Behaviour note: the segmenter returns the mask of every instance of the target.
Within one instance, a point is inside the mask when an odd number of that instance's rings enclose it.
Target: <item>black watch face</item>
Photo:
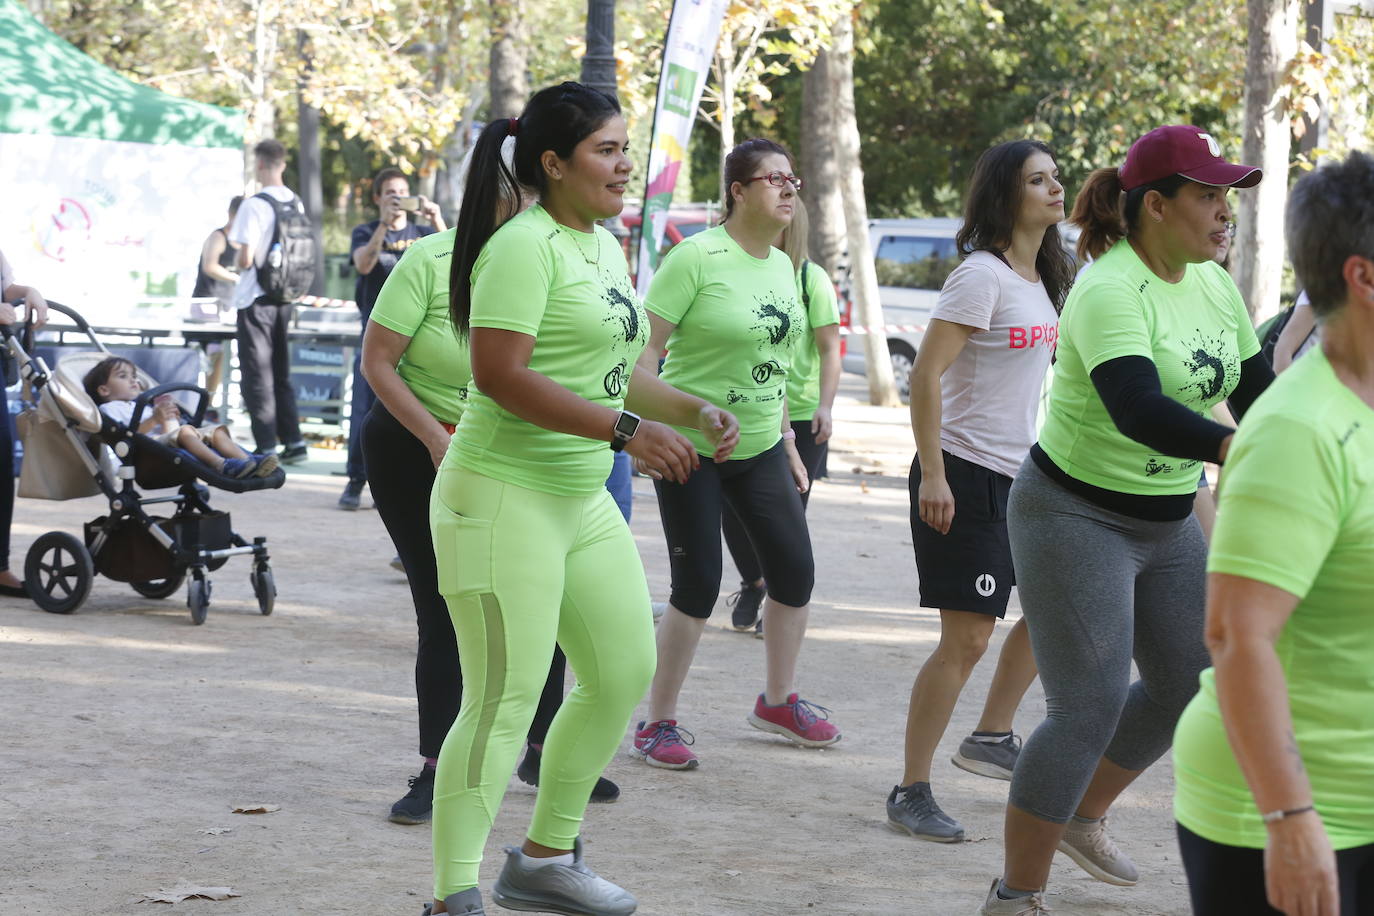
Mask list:
[[[627,438],[633,436],[641,420],[637,416],[627,413],[622,413],[617,422],[614,430],[617,434]]]

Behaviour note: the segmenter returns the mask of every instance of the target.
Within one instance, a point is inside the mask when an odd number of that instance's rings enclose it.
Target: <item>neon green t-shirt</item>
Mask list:
[[[371,321],[412,339],[396,365],[397,372],[425,408],[438,420],[451,425],[457,423],[465,408],[471,376],[467,347],[454,332],[449,309],[450,267],[456,230],[450,229],[418,240],[408,248],[384,283],[370,317]]]
[[[807,330],[794,354],[792,370],[788,376],[786,393],[790,420],[805,421],[812,419],[820,402],[820,357],[814,334],[815,329],[840,323],[834,287],[824,269],[811,262],[804,262],[802,271],[797,272],[797,285],[807,317]]]
[[[733,413],[740,423],[740,439],[732,457],[740,460],[765,452],[779,441],[788,380],[797,348],[805,335],[806,319],[799,303],[796,279],[789,257],[773,247],[765,260],[746,254],[721,225],[692,236],[672,248],[653,277],[645,303],[647,309],[677,326],[667,342],[668,354],[662,370],[663,381]],[[710,456],[714,450],[697,429],[678,427],[702,455]]]
[[[1239,382],[1241,362],[1260,351],[1243,299],[1229,275],[1214,262],[1187,265],[1183,279],[1173,285],[1160,279],[1140,259],[1128,242],[1123,239],[1083,272],[1068,297],[1060,321],[1054,380],[1046,419],[1038,443],[1050,459],[1069,476],[1094,486],[1122,493],[1156,496],[1195,493],[1201,469],[1201,461],[1162,455],[1122,434],[1111,420],[1089,376],[1093,368],[1124,356],[1143,356],[1155,362],[1163,393],[1206,418],[1211,406],[1227,398]]]
[[[588,400],[620,411],[635,363],[648,340],[648,318],[634,293],[621,247],[603,227],[586,234],[560,225],[537,203],[499,228],[483,248],[472,270],[471,327],[510,330],[537,338],[528,367]],[[611,469],[612,455],[608,442],[548,430],[519,418],[474,387],[445,461],[505,482],[554,495],[584,495],[602,489]]]
[[[1275,645],[1287,683],[1294,733],[1312,786],[1314,803],[1337,850],[1374,843],[1374,412],[1337,378],[1320,347],[1277,379],[1247,414],[1231,447],[1220,487],[1220,503],[1208,570],[1248,578],[1285,590],[1301,599]],[[1267,831],[1228,742],[1218,708],[1213,668],[1202,672],[1199,691],[1182,716],[1175,735],[1176,819],[1190,830],[1216,843],[1263,849]]]

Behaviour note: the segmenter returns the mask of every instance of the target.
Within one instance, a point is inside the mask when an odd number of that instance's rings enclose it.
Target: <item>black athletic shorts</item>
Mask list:
[[[1006,515],[1011,478],[944,451],[945,476],[956,504],[950,531],[943,535],[920,520],[918,495],[921,478],[919,456],[913,460],[909,476],[910,518],[919,583],[920,604],[925,607],[981,613],[1003,618],[1015,579],[1008,537]]]

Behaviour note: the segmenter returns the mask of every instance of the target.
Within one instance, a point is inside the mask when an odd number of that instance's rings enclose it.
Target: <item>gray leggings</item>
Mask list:
[[[1195,515],[1176,522],[1141,521],[1100,507],[1054,483],[1028,457],[1011,486],[1008,509],[1008,530],[1022,607],[1046,697],[1047,718],[1026,741],[1014,771],[1009,803],[1043,820],[1063,824],[1075,811],[1102,756],[1126,770],[1144,770],[1168,750],[1178,718],[1198,688],[1198,675],[1210,662],[1203,642],[1206,544]],[[1141,679],[1131,684],[1131,658],[1135,658]]]

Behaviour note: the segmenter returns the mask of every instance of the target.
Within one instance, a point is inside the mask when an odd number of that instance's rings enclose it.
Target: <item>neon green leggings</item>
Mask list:
[[[647,585],[636,545],[611,495],[603,489],[586,496],[557,496],[498,481],[446,463],[439,471],[431,497],[431,523],[441,592],[446,598],[457,638],[464,688],[459,715],[443,743],[436,774],[433,810],[434,897],[440,899],[476,885],[482,854],[545,682],[555,645],[562,645],[577,682],[552,722],[542,753],[540,783],[528,839],[554,849],[573,849],[592,787],[618,748],[634,710],[653,677],[656,652]]]

